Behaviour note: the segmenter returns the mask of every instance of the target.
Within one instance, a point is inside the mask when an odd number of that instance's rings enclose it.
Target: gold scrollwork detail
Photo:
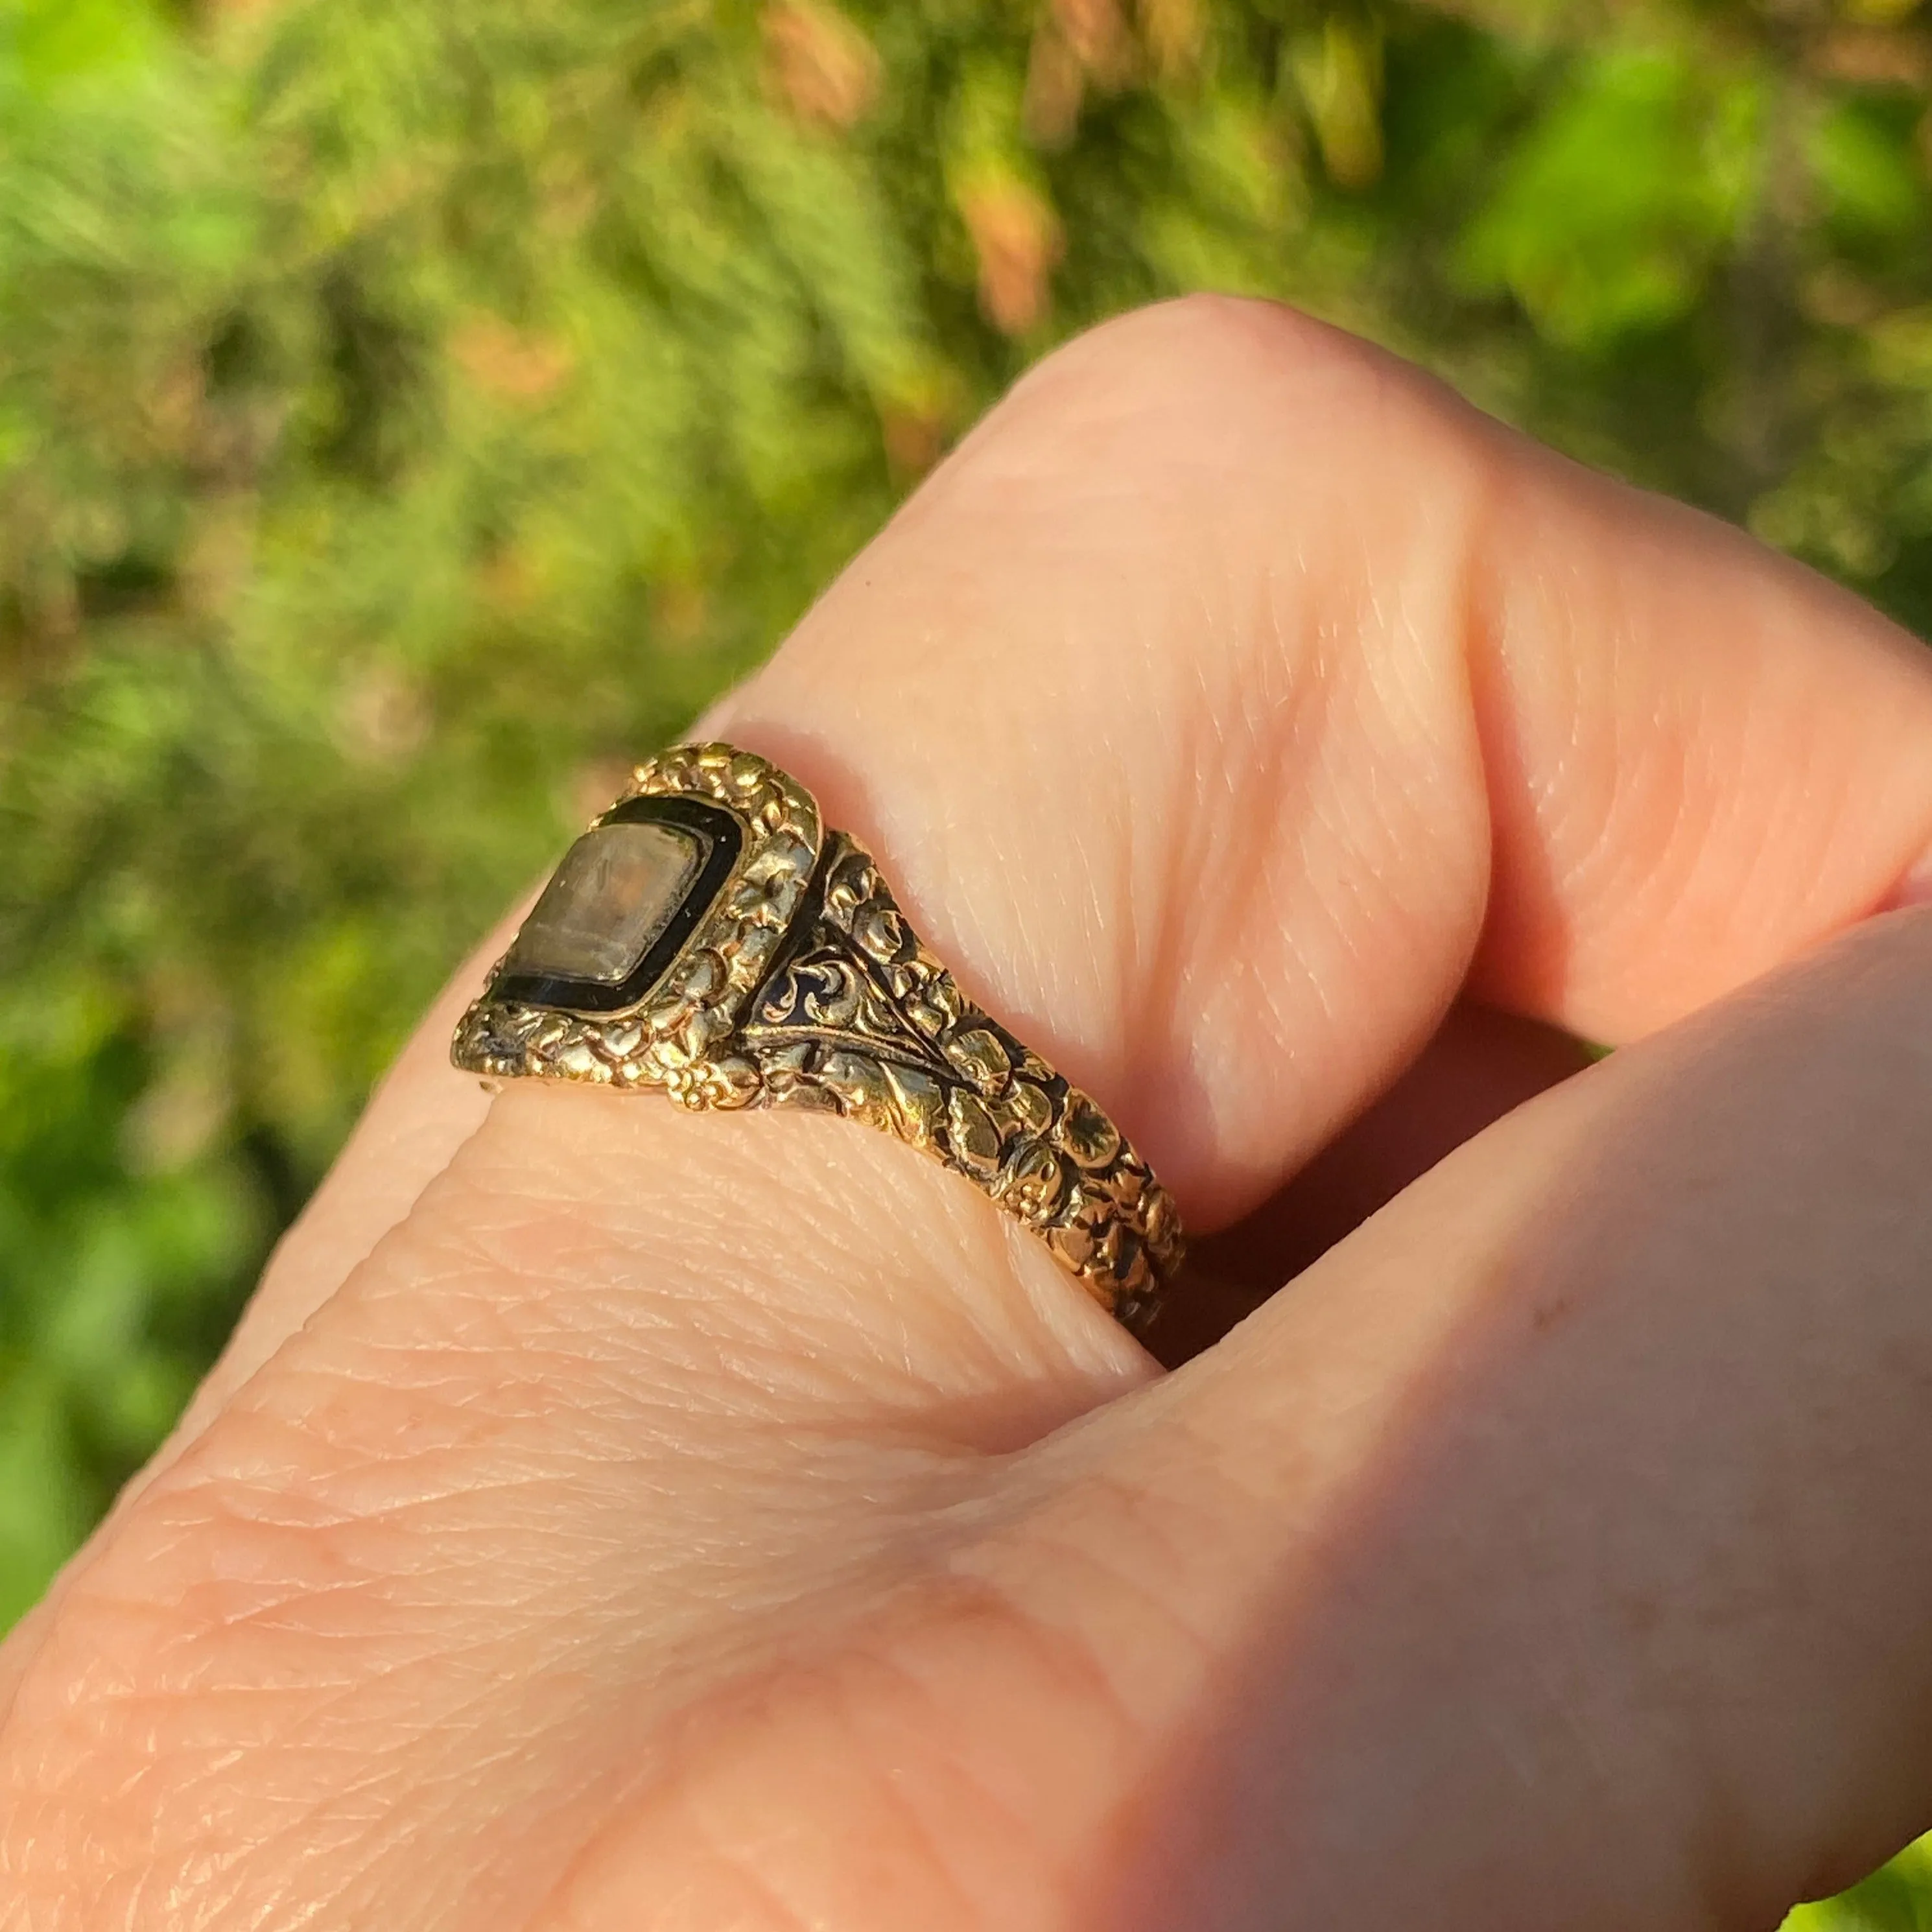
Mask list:
[[[832,834],[827,842],[818,915],[762,992],[736,1045],[760,1067],[766,1090],[751,1104],[823,1106],[894,1134],[976,1182],[1005,1209],[1046,1238],[1058,1258],[1102,1304],[1136,1329],[1144,1328],[1183,1255],[1180,1225],[1171,1200],[1105,1112],[965,998],[950,973],[919,941],[863,848],[845,834]]]

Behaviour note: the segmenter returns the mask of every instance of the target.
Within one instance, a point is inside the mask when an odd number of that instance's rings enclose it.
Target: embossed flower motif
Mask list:
[[[1009,1208],[1030,1224],[1036,1225],[1051,1218],[1060,1204],[1067,1184],[1066,1169],[1059,1158],[1037,1140],[1022,1150],[1008,1166],[1002,1198]]]
[[[912,1024],[928,1038],[936,1039],[960,1022],[964,1014],[964,1002],[955,983],[944,974],[934,974],[927,979],[922,988],[906,1001],[905,1011]]]
[[[958,1033],[945,1043],[946,1057],[982,1092],[995,1093],[1005,1084],[1011,1068],[1011,1058],[989,1029],[976,1027]]]
[[[816,1048],[810,1042],[799,1042],[765,1052],[761,1075],[764,1084],[775,1100],[794,1100],[808,1084],[816,1059]]]
[[[752,753],[740,752],[731,757],[724,776],[730,788],[749,801],[754,808],[766,802],[776,790],[770,765]]]
[[[805,959],[792,969],[806,1016],[815,1024],[831,1028],[844,1028],[851,1024],[859,1010],[861,988],[858,974],[849,962],[834,957],[820,956]]]
[[[672,1100],[692,1110],[744,1107],[757,1098],[762,1083],[758,1070],[748,1058],[730,1054],[713,1060],[697,1061],[674,1070],[663,1084]]]
[[[1060,1129],[1060,1143],[1083,1168],[1091,1170],[1102,1168],[1118,1154],[1121,1144],[1118,1130],[1088,1096],[1078,1089],[1069,1088]]]
[[[1147,1188],[1144,1196],[1144,1236],[1150,1247],[1157,1252],[1178,1246],[1180,1223],[1172,1198],[1164,1188],[1153,1184]]]
[[[1084,1270],[1096,1262],[1115,1222],[1115,1208],[1108,1193],[1088,1178],[1067,1188],[1065,1207],[1060,1220],[1048,1231],[1050,1239],[1075,1268]]]
[[[558,1072],[571,1078],[599,1084],[608,1083],[612,1077],[612,1066],[597,1052],[590,1039],[579,1034],[560,1046],[551,1055],[551,1064]]]
[[[670,1070],[664,1081],[664,1089],[672,1100],[688,1108],[698,1111],[706,1104],[706,1083],[708,1069],[703,1063],[692,1063]]]
[[[634,1018],[605,1024],[599,1030],[597,1042],[600,1053],[615,1063],[626,1060],[635,1053],[644,1039],[644,1029]]]

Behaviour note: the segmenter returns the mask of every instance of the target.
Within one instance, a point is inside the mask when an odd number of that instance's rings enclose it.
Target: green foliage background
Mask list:
[[[410,1022],[461,951],[639,751],[663,740],[772,640],[974,415],[1052,342],[1125,305],[1202,286],[1288,298],[1418,356],[1488,406],[1591,460],[1713,506],[1833,572],[1923,631],[1932,606],[1932,26],[1906,0],[89,0],[0,1],[0,1627],[23,1608],[169,1421]],[[1811,1929],[1932,1926],[1932,1886],[1909,1859],[1840,1904],[1799,1915]]]

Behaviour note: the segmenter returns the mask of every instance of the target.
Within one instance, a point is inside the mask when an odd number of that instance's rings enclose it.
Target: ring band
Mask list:
[[[867,850],[847,833],[826,830],[811,792],[765,759],[722,743],[674,747],[637,770],[628,792],[571,848],[454,1036],[454,1064],[488,1079],[542,1076],[625,1089],[660,1089],[692,1109],[784,1106],[836,1113],[889,1132],[968,1179],[1042,1238],[1061,1264],[1131,1331],[1144,1333],[1181,1259],[1184,1240],[1173,1202],[1103,1109],[969,1000],[908,926]]]

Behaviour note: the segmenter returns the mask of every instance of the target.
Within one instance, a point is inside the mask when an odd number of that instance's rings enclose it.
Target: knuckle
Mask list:
[[[1358,475],[1427,460],[1432,452],[1454,460],[1473,456],[1494,426],[1438,380],[1382,347],[1280,302],[1222,295],[1194,294],[1126,314],[1077,337],[1030,371],[988,421],[986,442],[1054,443],[1074,462],[1129,465],[1130,474],[1162,476],[1183,486],[1222,494],[1239,472],[1290,477],[1328,469],[1340,458]]]

